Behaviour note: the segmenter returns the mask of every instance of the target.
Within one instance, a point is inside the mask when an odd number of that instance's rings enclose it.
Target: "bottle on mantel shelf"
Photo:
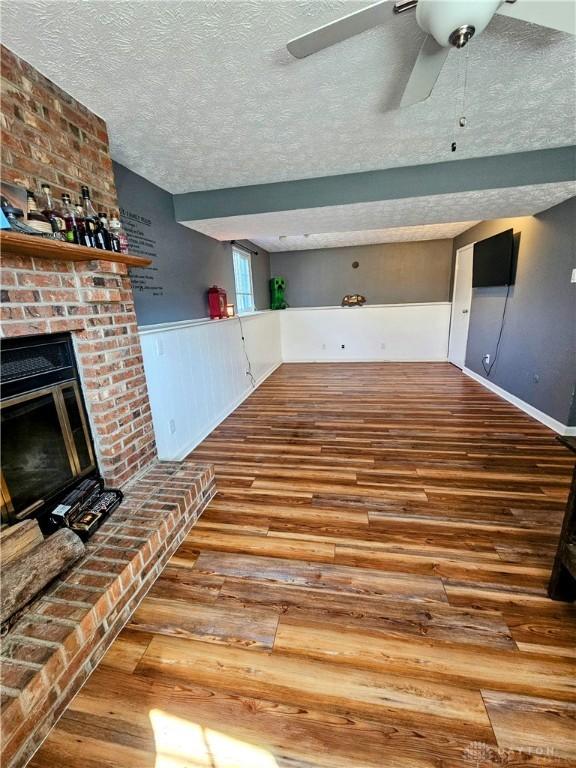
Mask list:
[[[88,245],[84,237],[83,224],[80,220],[75,206],[71,202],[70,195],[63,193],[62,198],[64,211],[65,231],[65,235],[66,241],[72,243],[80,245]]]
[[[64,212],[58,202],[52,196],[50,184],[41,184],[41,194],[39,200],[41,211],[46,218],[50,221],[54,237],[61,240],[65,240],[65,229]]]
[[[82,243],[88,247],[95,247],[95,240],[93,234],[93,230],[90,222],[86,220],[85,212],[83,206],[83,201],[79,200],[76,204],[75,207],[78,224],[81,234]]]
[[[113,213],[111,217],[109,225],[112,235],[117,239],[119,248],[118,252],[127,254],[129,252],[128,239],[120,221],[116,213]]]
[[[116,253],[121,253],[121,245],[120,240],[115,230],[113,222],[115,217],[113,215],[109,222],[107,219],[107,228],[110,236],[111,250]]]
[[[82,198],[82,205],[84,212],[86,230],[89,234],[91,238],[93,246],[100,249],[104,249],[104,242],[103,238],[99,232],[101,226],[99,218],[90,198],[89,188],[84,184],[81,188]]]
[[[99,229],[97,231],[97,238],[103,243],[102,247],[106,250],[111,251],[113,250],[112,236],[109,230],[109,225],[106,212],[98,212]]]
[[[27,190],[27,221],[29,226],[38,231],[44,234],[53,234],[53,229],[50,220],[38,210],[34,192],[30,190]]]

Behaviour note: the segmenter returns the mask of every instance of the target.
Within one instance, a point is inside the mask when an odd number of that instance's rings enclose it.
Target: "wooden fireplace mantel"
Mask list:
[[[6,255],[10,254],[20,256],[63,261],[104,261],[124,264],[137,267],[146,267],[152,263],[152,259],[127,254],[91,248],[38,236],[20,234],[4,230],[0,232],[0,246],[2,254]]]

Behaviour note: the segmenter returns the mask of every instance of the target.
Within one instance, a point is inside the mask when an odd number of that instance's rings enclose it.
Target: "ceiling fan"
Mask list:
[[[303,58],[376,26],[390,22],[395,15],[416,9],[416,22],[427,35],[420,50],[400,103],[401,107],[410,106],[429,97],[451,48],[462,49],[473,36],[481,33],[497,13],[575,35],[575,3],[571,0],[515,0],[397,0],[383,0],[350,14],[292,40],[287,45],[288,50],[295,58]]]

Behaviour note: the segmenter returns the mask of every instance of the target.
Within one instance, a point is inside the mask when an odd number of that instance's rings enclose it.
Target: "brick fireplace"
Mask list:
[[[81,262],[53,261],[3,253],[2,265],[1,319],[3,336],[34,335],[68,331],[72,334],[100,470],[109,485],[120,486],[155,459],[156,451],[131,285],[127,265],[101,261]],[[82,183],[88,184],[98,210],[118,210],[106,124],[97,116],[7,49],[1,45],[2,85],[2,179],[35,190],[43,182],[50,183],[55,196],[71,191],[77,196]]]
[[[54,262],[40,259],[2,254],[2,333],[4,337],[71,332],[99,466],[106,481],[113,486],[121,486],[156,458],[156,449],[130,281],[126,265],[99,261],[87,262]]]
[[[3,337],[36,336],[68,332],[72,339],[99,470],[108,486],[124,489],[126,499],[88,542],[86,555],[41,595],[2,639],[0,684],[1,688],[2,764],[11,768],[25,764],[118,633],[214,493],[213,470],[190,462],[158,463],[130,278],[126,264],[100,260],[96,250],[92,261],[80,262],[7,252],[2,253],[1,319]],[[48,181],[57,197],[63,192],[78,192],[82,183],[89,185],[97,210],[118,210],[106,126],[102,120],[2,45],[2,172],[4,180],[34,189]]]

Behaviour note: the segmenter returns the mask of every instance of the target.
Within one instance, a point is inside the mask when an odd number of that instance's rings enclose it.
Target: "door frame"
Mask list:
[[[472,250],[472,260],[473,258],[473,248],[475,244],[475,241],[465,245],[457,249],[454,265],[454,275],[451,300],[451,309],[450,324],[448,340],[447,358],[449,362],[457,367],[461,367],[450,359],[450,343],[452,336],[454,325],[454,301],[457,283],[457,277],[459,262],[461,257],[461,253],[470,249]],[[469,331],[469,323],[470,317],[468,317],[468,323],[466,335],[466,342],[467,342]]]

